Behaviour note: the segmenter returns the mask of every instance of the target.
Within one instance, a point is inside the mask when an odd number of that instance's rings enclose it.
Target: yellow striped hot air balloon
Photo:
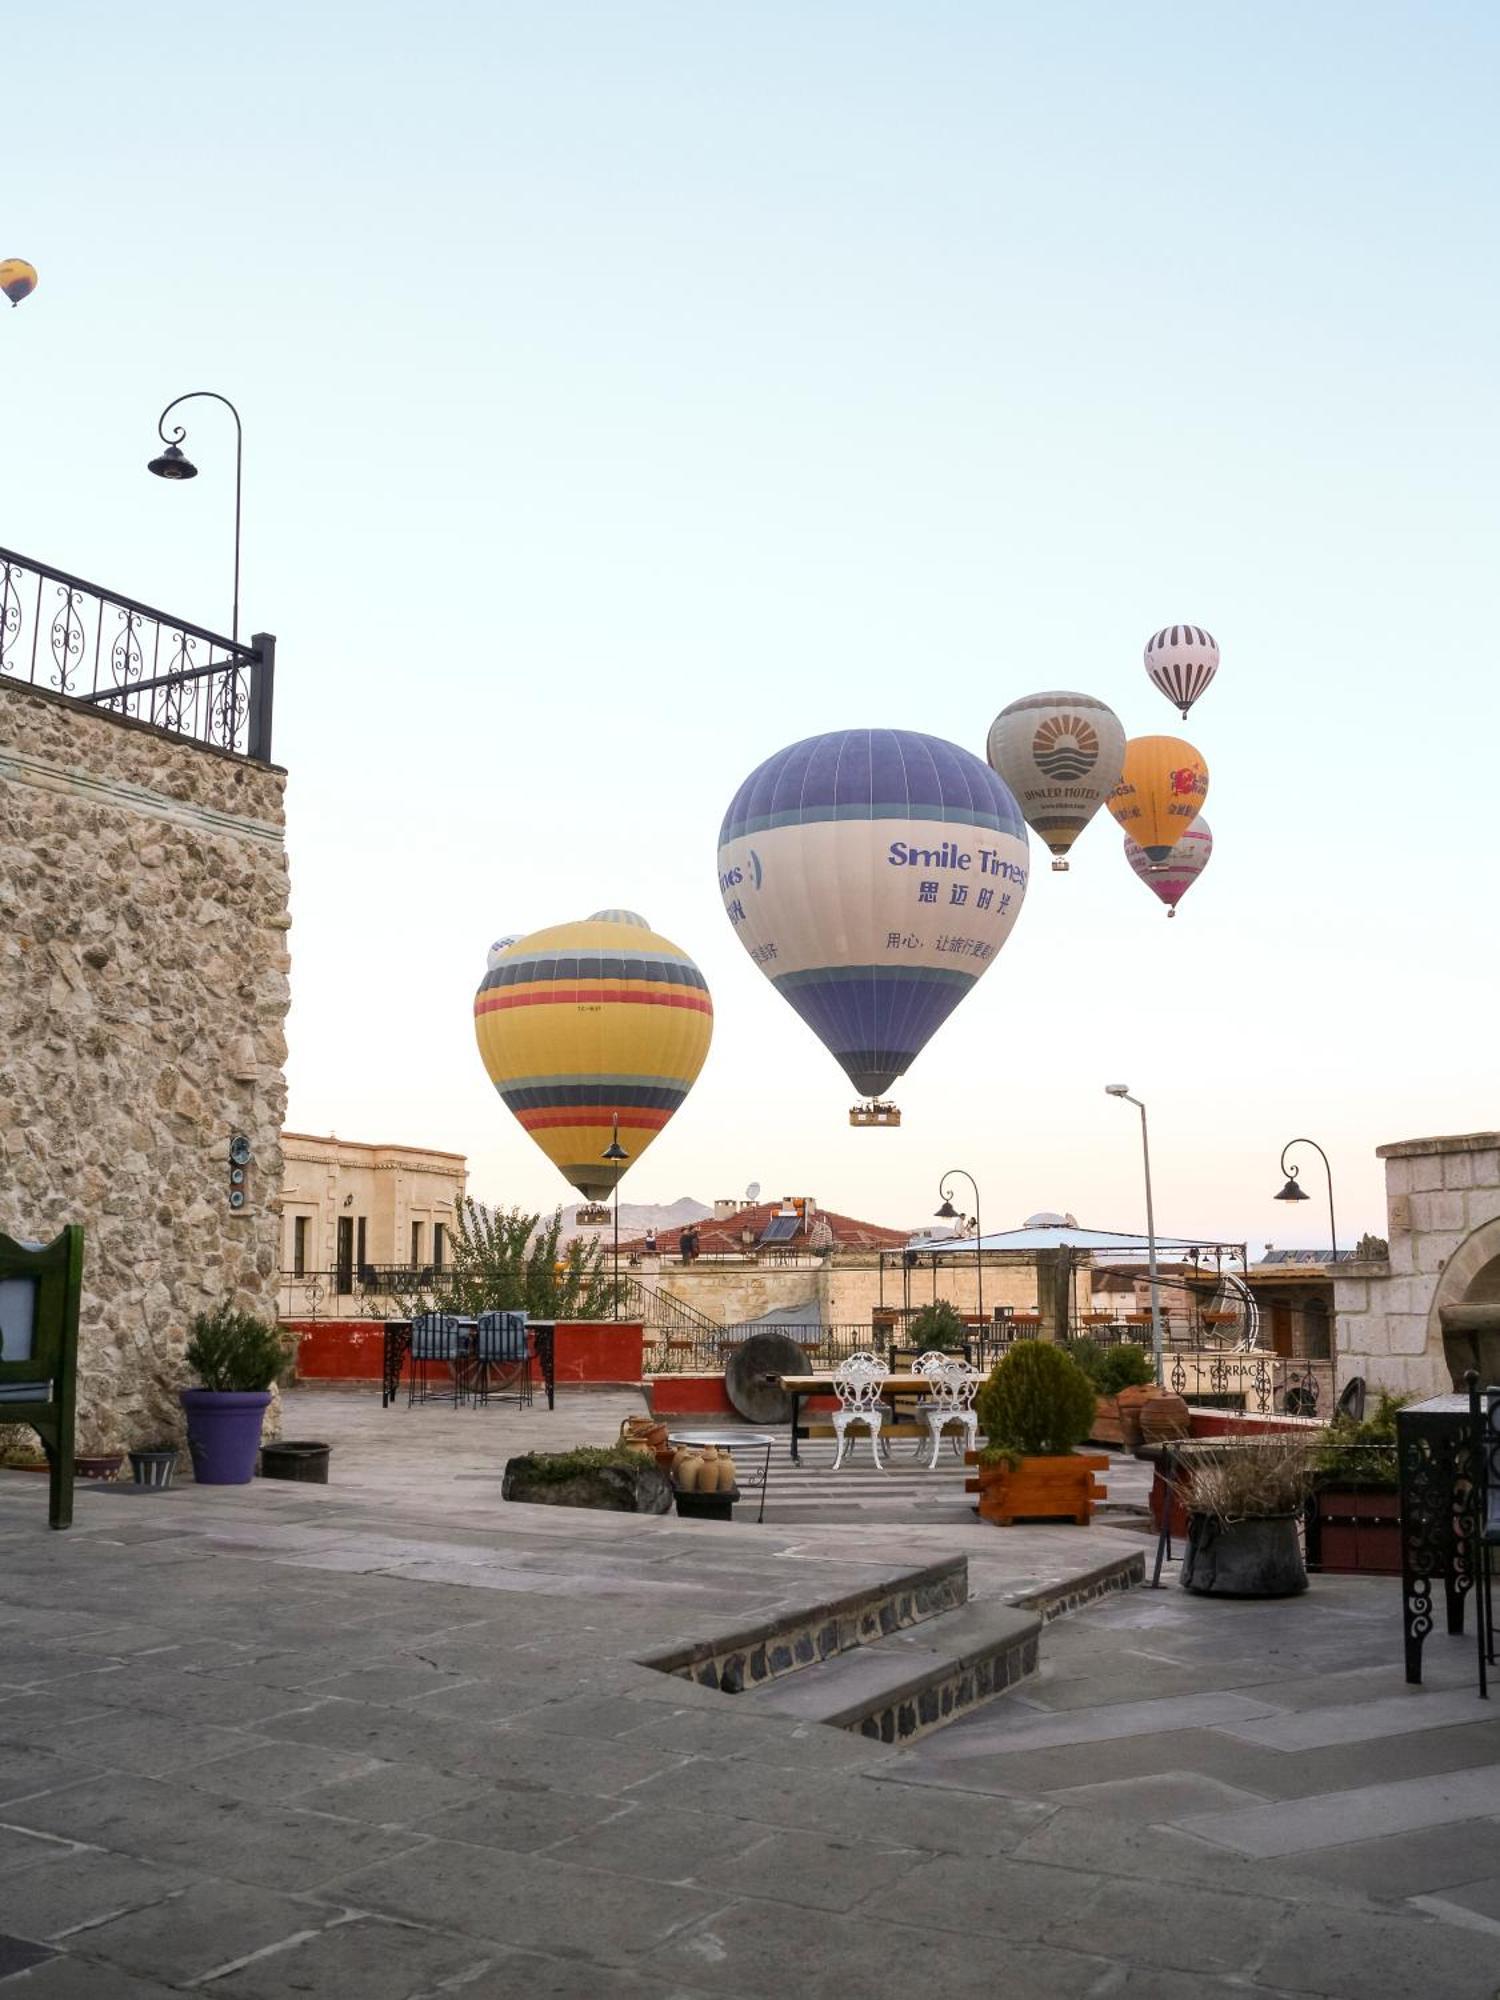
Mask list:
[[[585,920],[540,930],[511,944],[487,972],[475,998],[475,1033],[487,1073],[508,1108],[566,1179],[592,1202],[613,1192],[617,1172],[602,1157],[618,1119],[619,1142],[634,1164],[676,1112],[702,1068],[712,1036],[712,1004],[703,977],[690,958],[633,912],[606,909]]]
[[[10,301],[13,307],[19,305],[36,287],[38,280],[36,269],[28,262],[22,259],[11,258],[0,261],[0,290]]]

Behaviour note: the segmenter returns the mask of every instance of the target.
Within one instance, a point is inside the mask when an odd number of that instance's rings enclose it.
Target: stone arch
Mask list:
[[[1438,1277],[1428,1316],[1427,1339],[1429,1353],[1442,1354],[1441,1307],[1471,1301],[1500,1301],[1500,1215],[1474,1228],[1446,1261]]]

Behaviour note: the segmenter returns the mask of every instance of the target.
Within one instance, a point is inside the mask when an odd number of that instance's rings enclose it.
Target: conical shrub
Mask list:
[[[1066,1455],[1088,1436],[1095,1414],[1095,1391],[1086,1374],[1059,1346],[1041,1340],[1016,1341],[980,1389],[976,1402],[979,1425],[992,1449],[1025,1456]]]

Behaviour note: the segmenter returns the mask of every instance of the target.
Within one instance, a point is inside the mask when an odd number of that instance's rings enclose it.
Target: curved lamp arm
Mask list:
[[[234,420],[236,428],[234,572],[232,620],[232,640],[238,645],[240,586],[241,503],[243,434],[240,416],[236,406],[219,392],[193,391],[175,398],[165,407],[158,419],[158,432],[162,442],[170,446],[180,446],[186,436],[186,429],[180,424],[173,426],[170,437],[165,427],[165,418],[179,405],[195,399],[215,400],[229,410]]]
[[[983,1297],[982,1232],[979,1191],[975,1179],[966,1169],[951,1169],[944,1173],[940,1181],[940,1200],[946,1203],[952,1202],[948,1183],[955,1175],[967,1180],[973,1193],[976,1249],[976,1304],[981,1323],[983,1319]]]
[[[1287,1154],[1296,1145],[1308,1145],[1318,1154],[1324,1166],[1328,1193],[1332,1261],[1336,1264],[1338,1253],[1331,1168],[1326,1154],[1319,1143],[1305,1136],[1288,1141],[1282,1150],[1280,1169],[1287,1178],[1294,1183],[1298,1180],[1298,1167],[1294,1164],[1288,1165]]]

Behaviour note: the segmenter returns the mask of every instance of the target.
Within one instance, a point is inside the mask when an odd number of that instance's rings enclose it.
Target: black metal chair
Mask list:
[[[1494,1551],[1500,1547],[1500,1386],[1491,1385],[1481,1392],[1476,1375],[1468,1378],[1474,1476],[1475,1566],[1475,1594],[1477,1609],[1480,1693],[1487,1696],[1487,1668],[1500,1663],[1495,1628],[1493,1581]]]
[[[487,1405],[492,1391],[504,1396],[514,1390],[519,1407],[529,1407],[532,1401],[531,1348],[528,1338],[526,1313],[518,1311],[494,1311],[480,1315],[477,1322],[472,1360],[472,1384],[475,1401]]]
[[[428,1312],[413,1319],[408,1364],[408,1407],[417,1402],[438,1401],[458,1404],[463,1397],[464,1359],[463,1333],[456,1316]]]
[[[60,1530],[72,1525],[77,1367],[84,1231],[81,1225],[69,1225],[49,1245],[28,1244],[0,1234],[0,1424],[28,1424],[40,1439],[49,1463],[49,1526]]]

